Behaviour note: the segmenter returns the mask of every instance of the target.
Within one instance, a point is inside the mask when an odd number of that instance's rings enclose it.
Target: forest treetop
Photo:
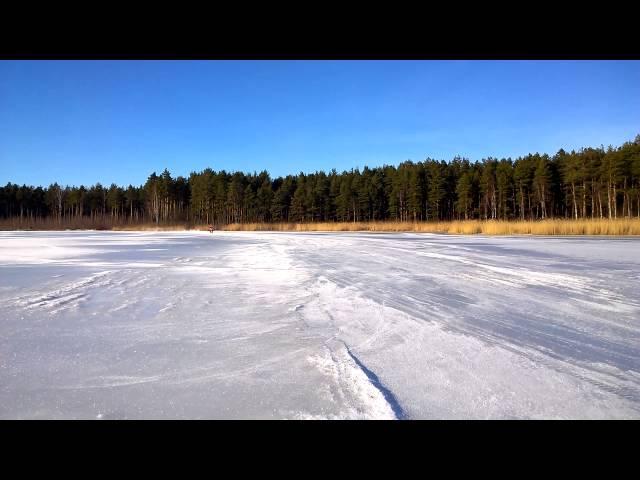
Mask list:
[[[239,172],[216,171],[210,168],[174,178],[166,168],[160,175],[153,171],[144,185],[123,187],[118,185],[62,186],[55,183],[47,187],[21,186],[12,183],[0,188],[0,218],[55,218],[61,222],[71,218],[90,218],[113,223],[172,222],[215,223],[399,220],[508,219],[581,218],[591,217],[608,218],[640,216],[640,135],[618,147],[583,148],[569,152],[561,149],[553,156],[538,153],[516,158],[487,158],[473,162],[457,156],[450,161],[427,159],[419,162],[405,161],[396,166],[355,169],[339,173],[334,169],[327,173],[320,171],[272,178],[267,171],[252,174]]]

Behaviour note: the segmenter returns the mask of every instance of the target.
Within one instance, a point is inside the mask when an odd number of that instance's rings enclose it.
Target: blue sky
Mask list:
[[[566,149],[623,143],[640,133],[640,61],[135,61],[0,61],[0,185],[7,181],[45,186],[55,181],[64,184],[142,184],[151,172],[168,168],[176,176],[209,167],[217,170],[268,171],[274,176],[300,172],[395,164],[408,159],[419,161],[428,157],[448,160],[458,155],[474,160],[489,156],[513,158],[531,152],[554,154],[561,147]]]

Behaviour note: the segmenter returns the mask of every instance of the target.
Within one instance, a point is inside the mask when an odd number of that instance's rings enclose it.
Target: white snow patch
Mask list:
[[[310,234],[219,232],[0,232],[0,418],[640,418],[640,239],[590,238],[523,238],[413,234]]]

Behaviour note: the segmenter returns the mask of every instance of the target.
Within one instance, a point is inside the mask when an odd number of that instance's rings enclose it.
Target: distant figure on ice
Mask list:
[[[213,225],[209,225],[208,229],[210,233],[213,233],[214,229],[214,226]]]

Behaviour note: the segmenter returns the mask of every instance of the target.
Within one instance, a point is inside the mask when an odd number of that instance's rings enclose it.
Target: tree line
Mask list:
[[[205,170],[174,178],[166,168],[160,175],[152,172],[144,185],[123,187],[113,184],[107,187],[97,183],[92,186],[61,186],[55,183],[46,188],[9,183],[0,189],[0,218],[26,220],[46,218],[63,223],[71,219],[88,219],[93,222],[114,223],[162,223],[181,222],[215,224],[258,222],[348,222],[390,220],[413,221],[479,219],[611,218],[640,217],[640,134],[634,140],[617,147],[584,148],[569,152],[562,149],[552,156],[537,153],[515,158],[487,158],[473,162],[459,156],[450,161],[428,159],[418,162],[406,161],[396,166],[356,169],[339,173],[335,170],[273,178],[266,171],[250,173]]]

